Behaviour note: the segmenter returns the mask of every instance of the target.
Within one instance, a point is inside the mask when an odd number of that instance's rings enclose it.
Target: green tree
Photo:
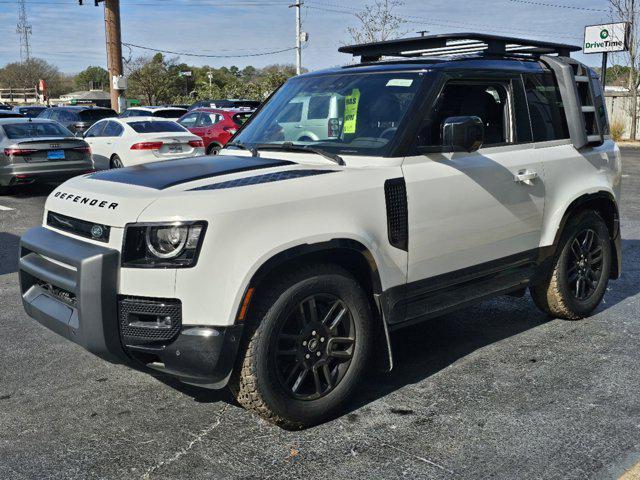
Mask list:
[[[51,99],[69,91],[64,77],[60,72],[57,67],[39,58],[33,58],[22,63],[17,62],[8,64],[0,70],[0,86],[7,88],[23,88],[36,87],[40,79],[44,79],[47,85],[48,95]]]
[[[109,75],[108,71],[101,67],[97,66],[89,66],[88,68],[76,75],[74,80],[76,88],[80,90],[100,89],[104,90],[109,88]]]
[[[129,96],[135,97],[139,97],[150,105],[162,103],[171,103],[174,97],[180,96],[179,85],[179,78],[177,74],[177,64],[175,59],[166,59],[160,52],[151,57],[140,57],[132,61],[129,67]]]

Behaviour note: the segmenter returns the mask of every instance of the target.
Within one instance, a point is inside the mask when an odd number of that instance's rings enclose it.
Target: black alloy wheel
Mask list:
[[[581,301],[585,301],[594,294],[602,276],[603,256],[603,252],[602,241],[599,236],[594,230],[589,228],[581,231],[573,238],[571,245],[571,254],[568,258],[567,277],[569,288],[575,298]]]
[[[292,397],[299,400],[316,400],[326,395],[334,389],[344,377],[351,363],[356,342],[355,327],[352,314],[343,301],[331,294],[315,294],[305,299],[289,312],[277,335],[276,347],[271,355],[281,387]]]

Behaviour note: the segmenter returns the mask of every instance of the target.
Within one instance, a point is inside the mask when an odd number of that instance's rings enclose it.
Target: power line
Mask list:
[[[541,6],[556,8],[562,8],[567,9],[587,11],[596,12],[609,12],[605,9],[598,9],[586,7],[572,6],[571,5],[553,4],[529,0],[509,0],[510,2],[517,3],[527,4]]]
[[[237,58],[254,57],[270,55],[291,51],[297,49],[295,47],[265,52],[246,54],[220,55],[201,54],[185,52],[179,52],[160,49],[122,42],[122,45],[160,53],[164,53],[181,56],[185,56],[205,58]]]
[[[510,28],[497,28],[493,25],[477,23],[444,20],[431,17],[430,18],[411,15],[398,16],[403,22],[418,25],[432,25],[445,27],[478,28],[484,28],[505,33],[511,33],[516,32],[521,34],[542,35],[553,35],[557,37],[561,37],[574,39],[578,39],[578,36],[545,31],[539,31]],[[350,7],[330,8],[315,6],[320,3],[313,0],[308,0],[306,8],[328,12],[337,13],[343,13],[352,14],[359,11]],[[337,5],[324,2],[321,2],[325,5]],[[308,5],[312,3],[315,5]]]

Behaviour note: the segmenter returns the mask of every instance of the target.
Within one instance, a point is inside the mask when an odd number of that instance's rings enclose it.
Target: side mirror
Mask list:
[[[474,116],[461,116],[457,117],[449,117],[444,121],[442,134],[444,151],[455,152],[473,152],[479,149],[484,142],[484,125],[480,117]]]

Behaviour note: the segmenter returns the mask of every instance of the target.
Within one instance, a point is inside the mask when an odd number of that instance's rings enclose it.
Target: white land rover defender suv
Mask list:
[[[340,48],[362,58],[361,63],[291,78],[256,112],[219,156],[172,160],[85,175],[64,183],[48,197],[42,226],[27,231],[20,243],[20,279],[24,308],[31,317],[100,357],[149,371],[169,373],[184,382],[218,389],[228,385],[241,405],[286,428],[301,428],[335,415],[358,384],[375,354],[392,364],[389,336],[392,331],[495,295],[530,292],[537,306],[551,316],[574,320],[588,316],[601,302],[609,280],[620,276],[621,257],[618,206],[622,158],[610,137],[601,86],[593,70],[570,58],[571,46],[476,34],[458,34],[414,38]],[[301,140],[277,121],[282,111],[316,97],[337,98],[345,104],[333,109],[330,102],[315,102],[316,116],[327,120],[322,138]]]

